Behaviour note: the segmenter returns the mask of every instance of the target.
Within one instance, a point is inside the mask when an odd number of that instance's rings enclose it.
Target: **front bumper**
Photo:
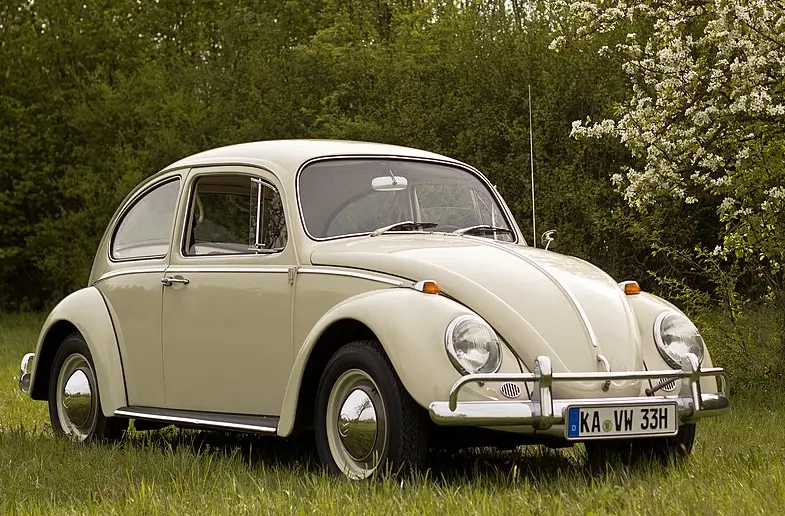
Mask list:
[[[26,353],[22,359],[20,367],[21,371],[19,383],[20,385],[20,390],[25,393],[29,393],[30,387],[31,374],[28,370],[31,363],[35,357],[35,353]]]
[[[681,370],[640,371],[622,372],[552,373],[550,357],[541,356],[536,359],[533,373],[516,373],[472,374],[464,376],[452,386],[448,402],[440,401],[431,403],[429,408],[431,419],[439,425],[452,426],[531,426],[539,430],[546,430],[555,425],[564,425],[567,408],[571,405],[589,406],[593,405],[618,406],[669,404],[676,403],[680,422],[690,422],[701,418],[721,415],[729,410],[726,372],[721,368],[700,369],[698,358],[692,354],[683,357]],[[564,399],[553,400],[552,385],[554,381],[605,381],[635,380],[663,380],[662,385],[679,379],[689,386],[690,396],[653,396],[658,387],[647,390],[648,396],[607,398]],[[533,400],[517,401],[457,401],[459,390],[468,383],[487,382],[517,382],[534,382]],[[700,379],[705,376],[717,377],[721,380],[718,394],[701,393]]]

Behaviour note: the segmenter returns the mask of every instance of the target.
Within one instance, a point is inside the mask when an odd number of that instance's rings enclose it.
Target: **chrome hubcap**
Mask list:
[[[362,479],[371,475],[380,463],[385,453],[388,437],[384,403],[376,385],[368,374],[358,369],[352,369],[343,373],[335,382],[329,396],[326,417],[328,443],[335,463],[350,479]]]
[[[341,407],[338,425],[338,430],[343,446],[352,458],[358,461],[366,459],[372,453],[377,437],[377,417],[376,410],[371,397],[361,387],[351,392]]]
[[[57,399],[58,405],[58,414],[62,429],[67,434],[79,440],[87,438],[94,424],[96,409],[94,401],[94,377],[93,372],[87,360],[81,354],[73,354],[66,359],[61,368],[58,377]]]

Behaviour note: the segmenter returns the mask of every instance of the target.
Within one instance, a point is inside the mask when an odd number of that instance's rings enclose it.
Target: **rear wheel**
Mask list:
[[[681,426],[677,435],[669,437],[663,437],[598,441],[590,441],[585,443],[589,463],[593,465],[602,465],[615,462],[627,465],[654,460],[666,463],[672,459],[676,461],[683,460],[689,457],[694,445],[696,429],[695,423],[688,423]]]
[[[423,410],[409,395],[401,383],[377,341],[370,340],[349,343],[334,354],[324,370],[317,393],[315,416],[315,431],[317,450],[321,461],[331,473],[355,479],[363,479],[385,470],[397,474],[422,467],[426,456],[428,422]]]
[[[120,438],[128,423],[124,418],[106,418],[101,411],[100,396],[93,361],[87,344],[79,333],[72,333],[62,342],[55,355],[49,381],[49,411],[52,427],[56,436],[65,437],[78,441],[87,441]]]

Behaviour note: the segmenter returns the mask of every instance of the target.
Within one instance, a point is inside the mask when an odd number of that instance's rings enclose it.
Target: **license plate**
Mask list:
[[[571,439],[597,439],[618,437],[675,435],[678,431],[677,404],[653,404],[651,405],[607,406],[598,405],[586,406],[568,406],[567,411],[566,438]]]

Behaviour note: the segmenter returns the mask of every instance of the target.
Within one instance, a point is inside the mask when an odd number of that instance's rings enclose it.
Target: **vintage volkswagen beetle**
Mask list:
[[[80,441],[118,437],[132,418],[140,429],[169,425],[281,435],[313,435],[320,458],[331,472],[363,479],[384,466],[399,471],[421,466],[428,448],[453,446],[585,443],[590,457],[685,456],[692,450],[696,420],[728,411],[724,370],[715,367],[695,325],[672,304],[640,290],[635,282],[618,283],[588,262],[527,245],[503,198],[479,171],[453,159],[420,150],[371,143],[324,141],[269,141],[215,149],[180,160],[144,181],[127,196],[110,222],[96,254],[88,286],[64,298],[47,318],[34,351],[22,359],[20,385],[35,400],[48,400],[54,432]]]

